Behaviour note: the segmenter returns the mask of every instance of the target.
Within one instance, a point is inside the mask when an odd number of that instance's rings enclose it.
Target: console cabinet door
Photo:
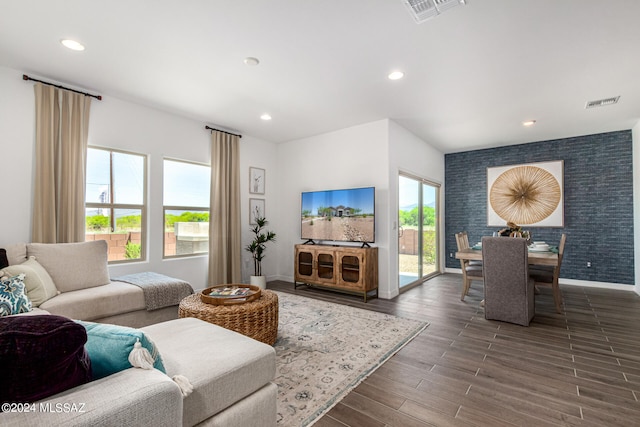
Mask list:
[[[315,251],[315,273],[317,282],[324,284],[336,284],[336,252],[330,249],[318,248]]]
[[[361,250],[344,250],[337,254],[339,258],[339,277],[338,284],[346,288],[352,288],[355,290],[365,290],[364,281],[365,261],[364,252]]]
[[[315,280],[315,274],[314,263],[315,251],[300,248],[296,245],[295,252],[295,279],[303,282],[306,280]]]

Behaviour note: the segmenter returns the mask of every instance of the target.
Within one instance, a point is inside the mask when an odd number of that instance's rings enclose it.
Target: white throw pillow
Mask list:
[[[9,276],[15,276],[20,274],[24,274],[24,281],[26,288],[27,297],[31,300],[33,307],[37,307],[41,304],[59,293],[52,279],[45,269],[36,261],[34,257],[30,257],[30,259],[19,265],[11,265],[0,271],[0,276],[8,275]]]

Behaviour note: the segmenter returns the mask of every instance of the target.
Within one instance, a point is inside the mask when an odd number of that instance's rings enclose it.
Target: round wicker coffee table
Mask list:
[[[277,339],[278,321],[278,298],[275,292],[267,290],[262,290],[260,299],[242,304],[226,305],[215,305],[202,302],[198,293],[186,297],[179,303],[179,317],[195,317],[237,332],[267,344],[274,345]]]

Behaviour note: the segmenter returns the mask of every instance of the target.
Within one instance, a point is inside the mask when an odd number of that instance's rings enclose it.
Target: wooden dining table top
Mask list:
[[[528,251],[528,260],[530,265],[537,265],[558,266],[558,254],[551,252]],[[467,248],[456,252],[455,257],[456,259],[469,260],[482,260],[482,250],[480,249]]]

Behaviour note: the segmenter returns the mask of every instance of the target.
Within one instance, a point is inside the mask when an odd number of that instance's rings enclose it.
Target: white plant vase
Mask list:
[[[258,287],[263,290],[266,289],[266,276],[252,276],[254,275],[250,276],[250,284]]]

